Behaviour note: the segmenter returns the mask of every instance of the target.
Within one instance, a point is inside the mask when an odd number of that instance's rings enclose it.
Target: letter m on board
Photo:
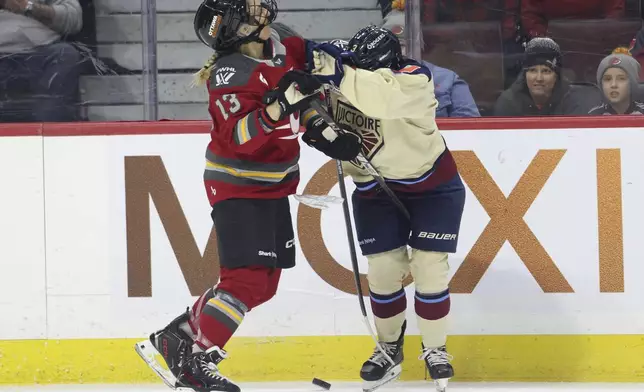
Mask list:
[[[124,159],[127,247],[127,284],[129,297],[152,297],[152,259],[150,217],[150,200],[153,202],[182,273],[192,296],[200,295],[218,281],[218,261],[217,244],[214,228],[211,232],[203,255],[201,254],[165,167],[160,156],[131,156]]]

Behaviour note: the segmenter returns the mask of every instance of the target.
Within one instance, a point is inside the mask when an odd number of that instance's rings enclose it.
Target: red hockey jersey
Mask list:
[[[218,59],[212,72],[208,87],[209,95],[209,111],[213,121],[211,136],[206,155],[207,162],[204,177],[205,187],[211,204],[230,198],[280,198],[295,193],[299,180],[299,149],[298,137],[301,123],[299,114],[294,114],[276,123],[267,114],[262,99],[265,93],[274,88],[285,73],[292,69],[304,69],[306,60],[305,42],[302,38],[293,36],[281,40],[276,31],[266,45],[272,51],[269,60],[258,60],[236,52]],[[302,113],[303,119],[307,113]]]

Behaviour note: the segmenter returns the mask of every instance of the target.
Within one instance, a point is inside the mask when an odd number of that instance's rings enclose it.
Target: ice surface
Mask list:
[[[644,384],[621,384],[559,383],[460,383],[452,382],[448,388],[448,392],[555,392],[559,391],[572,392],[584,392],[588,391],[595,392],[637,391],[644,392]],[[168,392],[172,390],[160,384],[141,384],[139,385],[49,385],[27,386],[0,386],[0,392],[60,392],[64,391],[75,392]],[[240,383],[243,392],[323,392],[323,389],[309,383]],[[425,382],[398,382],[382,388],[378,391],[385,392],[394,392],[398,391],[413,392],[434,392],[433,384]],[[361,392],[360,383],[334,382],[330,381],[332,385],[331,392]]]

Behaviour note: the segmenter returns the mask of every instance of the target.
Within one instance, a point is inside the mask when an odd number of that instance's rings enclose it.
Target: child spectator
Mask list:
[[[597,71],[597,83],[601,90],[604,103],[590,110],[589,115],[614,115],[619,114],[640,115],[644,115],[644,103],[636,101],[635,95],[639,87],[638,84],[640,73],[640,65],[634,58],[626,54],[611,54],[602,60]]]

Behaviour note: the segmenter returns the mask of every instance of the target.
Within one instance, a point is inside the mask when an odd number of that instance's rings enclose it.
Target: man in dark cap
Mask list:
[[[580,101],[572,94],[570,84],[561,76],[562,62],[562,54],[558,44],[550,38],[537,37],[527,43],[523,63],[523,71],[511,87],[503,92],[496,103],[494,112],[495,116],[532,116],[584,114],[588,111],[581,108]]]

